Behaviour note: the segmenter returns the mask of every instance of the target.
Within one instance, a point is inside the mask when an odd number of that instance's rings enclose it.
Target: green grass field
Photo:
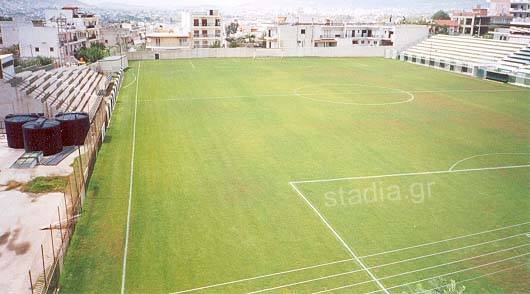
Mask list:
[[[119,293],[122,286],[134,132],[134,162],[124,292],[130,293],[336,293],[400,293],[420,283],[428,290],[430,279],[439,275],[465,285],[467,293],[527,293],[530,286],[530,193],[529,152],[530,90],[476,79],[391,60],[372,58],[286,58],[265,60],[239,59],[206,59],[130,62],[106,141],[100,152],[85,205],[69,251],[61,281],[61,293]]]

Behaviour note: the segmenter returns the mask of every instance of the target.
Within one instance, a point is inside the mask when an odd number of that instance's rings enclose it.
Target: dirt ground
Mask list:
[[[38,176],[66,176],[72,172],[70,165],[74,160],[76,153],[72,154],[57,167],[39,166],[33,169],[12,169],[8,168],[25,152],[8,148],[5,139],[0,138],[0,206],[3,210],[0,214],[0,293],[31,293],[29,277],[29,271],[31,270],[34,284],[43,270],[41,254],[41,244],[43,245],[46,268],[50,266],[53,260],[52,243],[50,231],[41,229],[59,223],[58,208],[63,222],[66,218],[65,203],[63,193],[34,194],[24,193],[16,189],[9,191],[6,185],[9,181],[24,183]],[[60,233],[58,229],[52,231],[54,245],[56,254],[61,242]]]

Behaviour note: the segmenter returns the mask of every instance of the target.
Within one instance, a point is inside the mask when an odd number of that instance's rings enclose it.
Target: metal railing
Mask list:
[[[221,37],[221,34],[194,34],[193,37],[196,38],[206,38]]]

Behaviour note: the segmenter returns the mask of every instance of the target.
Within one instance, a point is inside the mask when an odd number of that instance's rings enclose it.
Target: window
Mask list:
[[[463,66],[461,71],[464,73],[467,73],[468,71],[468,67],[464,66]]]
[[[429,65],[431,66],[435,66],[435,61],[434,60],[430,60]]]
[[[439,67],[441,68],[445,68],[445,63],[444,62],[440,62]]]
[[[105,40],[105,44],[108,44],[108,40]]]
[[[49,50],[50,52],[54,52],[54,48],[52,47],[50,47]]]
[[[208,26],[208,24],[207,19],[202,19],[201,22],[202,22],[201,25],[204,26]]]
[[[8,61],[2,64],[2,68],[4,68],[14,65],[14,60],[9,60],[11,61]]]
[[[40,51],[39,47],[35,47],[35,52],[39,52]]]
[[[301,29],[301,34],[304,35],[305,35],[306,31],[305,29]]]
[[[194,19],[194,26],[199,26],[199,19]]]

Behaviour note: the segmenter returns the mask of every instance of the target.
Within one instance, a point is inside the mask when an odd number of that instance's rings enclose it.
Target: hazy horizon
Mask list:
[[[270,0],[265,3],[258,0],[225,0],[221,1],[209,0],[181,0],[177,1],[165,0],[152,0],[148,2],[141,0],[79,0],[89,5],[121,4],[125,6],[133,6],[167,8],[208,6],[212,7],[229,8],[244,7],[275,8],[279,7],[288,8],[298,7],[317,8],[321,7],[334,8],[380,8],[384,7],[391,8],[401,8],[405,7],[423,9],[431,7],[436,8],[460,8],[471,9],[473,4],[481,4],[485,6],[488,4],[486,0],[441,0],[437,1],[433,0],[422,1],[414,0],[373,0],[369,1],[363,0],[311,0],[307,1],[301,0],[292,0],[287,2],[282,0]]]

